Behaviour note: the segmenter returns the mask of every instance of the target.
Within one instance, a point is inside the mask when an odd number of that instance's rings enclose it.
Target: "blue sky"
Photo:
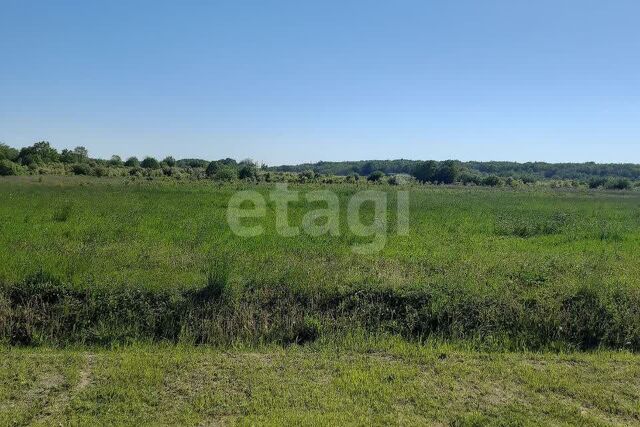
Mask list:
[[[273,164],[326,160],[385,159],[393,158],[482,160],[640,162],[640,1],[627,0],[339,1],[142,1],[70,1],[0,0],[0,141],[17,147],[45,139],[60,149],[84,144],[93,156],[108,157],[112,154],[215,158],[251,158]]]

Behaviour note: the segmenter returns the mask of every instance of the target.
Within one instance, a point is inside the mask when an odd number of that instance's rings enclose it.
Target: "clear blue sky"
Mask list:
[[[17,147],[45,139],[60,149],[84,144],[93,156],[108,157],[112,154],[215,158],[252,158],[272,164],[325,160],[384,159],[396,158],[482,160],[640,162],[640,0],[307,1],[303,0],[277,1],[68,1],[0,0],[0,141]]]

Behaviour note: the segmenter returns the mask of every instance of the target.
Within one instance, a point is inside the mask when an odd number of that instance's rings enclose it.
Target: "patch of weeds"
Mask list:
[[[601,241],[620,242],[624,240],[624,232],[622,228],[617,224],[613,224],[607,221],[599,221],[596,227],[596,232],[598,237]]]
[[[72,206],[70,203],[66,203],[61,207],[55,210],[52,217],[53,221],[58,222],[66,222],[69,218],[71,216],[72,210]]]
[[[525,217],[501,217],[496,220],[495,225],[495,234],[499,236],[512,236],[524,238],[539,236],[561,234],[566,227],[571,221],[571,216],[563,212],[556,212],[549,216],[541,215],[532,215]]]

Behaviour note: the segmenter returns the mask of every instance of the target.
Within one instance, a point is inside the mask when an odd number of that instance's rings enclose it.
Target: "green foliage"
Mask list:
[[[5,144],[1,143],[0,144],[0,160],[8,160],[14,162],[18,160],[19,152],[19,151]]]
[[[412,171],[412,175],[420,182],[427,183],[435,183],[452,184],[457,180],[460,174],[460,169],[459,162],[450,160],[439,163],[433,161],[419,162]]]
[[[92,173],[92,169],[88,164],[84,163],[79,163],[71,166],[71,168],[72,172],[76,175],[91,175]]]
[[[74,163],[83,163],[89,161],[88,152],[86,148],[81,146],[74,149],[75,150],[70,150],[66,149],[62,150],[59,161],[69,164]]]
[[[562,232],[564,228],[570,224],[572,218],[568,214],[561,212],[556,212],[549,215],[536,215],[532,214],[525,217],[502,217],[497,219],[495,229],[497,235],[506,236],[515,236],[525,238],[538,236],[558,234]]]
[[[107,167],[101,166],[96,166],[93,170],[93,174],[97,177],[105,177],[109,176],[109,170]]]
[[[485,177],[482,181],[482,185],[494,187],[499,186],[503,184],[502,180],[497,176],[493,175],[489,175],[491,176]]]
[[[360,179],[360,175],[357,173],[355,172],[350,174],[346,177],[346,181],[349,182],[358,182]]]
[[[11,161],[6,159],[0,159],[0,176],[6,176],[17,175],[19,170],[19,169],[18,165]]]
[[[631,181],[625,178],[618,178],[620,179],[611,180],[607,182],[606,187],[607,189],[622,190],[627,190],[632,188],[632,184]]]
[[[593,177],[616,178],[625,178],[636,181],[640,179],[640,165],[634,164],[565,163],[555,164],[540,162],[517,163],[513,162],[472,162],[459,162],[460,169],[466,170],[470,173],[483,176],[496,175],[502,178],[511,177],[522,180],[528,184],[541,180],[581,180],[586,181]],[[269,170],[284,172],[301,172],[310,169],[322,174],[347,176],[354,171],[366,176],[375,170],[380,170],[387,174],[414,174],[425,162],[402,159],[378,161],[370,160],[363,161],[327,162],[273,167]],[[422,182],[436,182],[430,173],[421,178],[415,177]]]
[[[268,208],[264,220],[265,234],[255,239],[239,238],[225,225],[228,199],[241,186],[269,195],[267,186],[246,184],[214,185],[190,181],[169,183],[136,179],[112,181],[86,177],[47,177],[43,180],[0,179],[0,199],[12,201],[0,205],[0,338],[7,342],[37,345],[95,344],[107,346],[141,340],[208,343],[215,345],[273,343],[284,345],[330,339],[355,328],[370,334],[389,334],[416,341],[437,339],[502,349],[586,349],[591,348],[640,349],[640,267],[635,261],[635,242],[640,234],[637,218],[638,194],[527,189],[503,191],[480,188],[413,186],[410,191],[410,232],[407,236],[395,237],[396,190],[385,186],[377,188],[388,196],[389,238],[383,252],[364,257],[353,255],[352,244],[369,241],[342,227],[340,236],[301,236],[285,241],[274,231],[275,212]],[[299,202],[290,205],[289,222],[296,226],[315,205],[306,203],[302,193]],[[360,187],[335,183],[332,187],[343,208]],[[303,193],[322,188],[320,182],[297,187]],[[362,216],[369,219],[375,207],[364,204]],[[228,261],[223,268],[216,265],[222,253]]]
[[[246,161],[241,163],[238,172],[238,178],[248,180],[255,180],[258,178],[258,174],[256,165],[251,161]]]
[[[462,172],[459,179],[464,185],[483,185],[483,178],[479,175],[467,172]]]
[[[382,180],[382,178],[386,175],[381,171],[373,171],[367,178],[367,180],[371,182],[378,182]]]
[[[435,182],[437,174],[438,169],[437,162],[433,160],[429,161],[420,162],[416,165],[414,171],[413,169],[412,174],[419,182],[426,183]]]
[[[161,162],[163,163],[170,167],[175,167],[176,165],[176,161],[174,157],[170,156],[168,156]]]
[[[124,164],[120,156],[116,155],[113,155],[109,161],[109,165],[111,166],[118,167],[122,167]]]
[[[460,173],[460,167],[458,162],[451,160],[447,160],[439,165],[437,172],[436,171],[435,181],[445,184],[450,184],[454,183],[457,179]]]
[[[219,170],[220,168],[224,166],[223,164],[217,161],[211,161],[207,166],[205,172],[207,177],[209,178],[213,178]]]
[[[129,167],[133,167],[133,168],[141,166],[140,165],[140,163],[137,157],[129,157],[124,164],[125,166]]]
[[[141,167],[145,169],[152,169],[157,170],[155,169],[160,169],[160,165],[158,161],[155,158],[151,157],[145,157],[141,163],[140,164]]]
[[[50,146],[49,142],[41,141],[29,147],[22,148],[19,153],[18,160],[22,165],[41,164],[47,164],[59,161],[60,157],[59,153],[54,148]]]
[[[603,187],[607,184],[607,178],[598,177],[596,178],[591,178],[588,183],[589,188],[594,189],[598,188]]]
[[[200,159],[181,159],[176,162],[176,166],[180,167],[199,168],[207,168],[207,167],[210,163],[209,161]]]
[[[224,181],[229,182],[238,179],[238,172],[236,168],[228,165],[224,165],[218,168],[213,177],[214,180],[219,181]]]

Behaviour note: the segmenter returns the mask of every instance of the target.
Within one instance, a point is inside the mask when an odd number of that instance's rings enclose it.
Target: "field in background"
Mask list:
[[[496,417],[529,424],[548,423],[630,424],[640,422],[640,361],[635,353],[640,349],[640,197],[637,192],[415,186],[399,188],[410,191],[410,233],[406,236],[396,234],[396,187],[375,184],[291,185],[302,193],[325,188],[338,194],[343,209],[351,195],[365,188],[389,193],[389,231],[383,251],[363,257],[350,248],[369,239],[355,236],[343,224],[339,236],[285,238],[276,234],[273,204],[269,204],[266,217],[257,221],[268,231],[256,239],[234,236],[226,222],[227,201],[239,189],[255,189],[268,197],[270,184],[223,184],[75,177],[30,176],[0,179],[0,339],[4,345],[0,365],[0,424],[12,419],[18,425],[62,422],[135,424],[143,420],[172,423],[374,422],[485,424]],[[302,201],[292,204],[290,222],[295,225],[316,205]]]

